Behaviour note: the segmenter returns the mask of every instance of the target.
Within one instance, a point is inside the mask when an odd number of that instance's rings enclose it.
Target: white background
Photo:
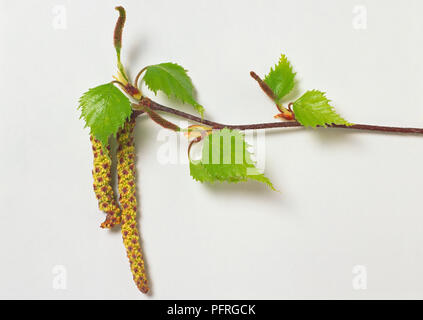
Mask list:
[[[269,122],[277,110],[249,76],[250,69],[263,76],[283,52],[289,57],[298,75],[298,88],[292,99],[308,89],[319,89],[327,92],[339,112],[351,122],[372,124],[423,127],[422,63],[422,1],[328,1],[110,1],[22,1],[0,0],[0,131],[2,143],[0,195],[0,298],[127,298],[140,299],[233,298],[272,299],[295,298],[423,298],[423,137],[338,130],[276,130],[266,132],[266,173],[282,193],[271,192],[263,185],[254,182],[236,185],[203,185],[192,180],[186,164],[161,164],[157,155],[164,142],[158,141],[159,127],[145,118],[139,119],[136,134],[141,233],[153,294],[147,297],[138,292],[133,282],[119,231],[109,231],[98,228],[104,216],[98,209],[92,186],[92,157],[88,134],[76,110],[79,96],[89,88],[109,81],[116,71],[112,34],[117,15],[114,6],[121,3],[127,10],[127,23],[124,33],[123,62],[133,75],[145,65],[169,61],[177,62],[187,68],[198,91],[198,100],[205,106],[207,118],[228,123]],[[355,290],[353,267],[364,266],[367,273],[367,290]],[[367,29],[354,29],[355,7],[363,4],[367,10]],[[54,289],[55,265],[66,270],[66,289]],[[66,15],[65,30],[58,25],[56,6],[64,6]],[[156,100],[190,112],[192,108],[171,102],[159,95]]]

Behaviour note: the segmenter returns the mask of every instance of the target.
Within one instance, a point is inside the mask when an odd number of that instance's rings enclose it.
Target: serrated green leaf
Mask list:
[[[190,173],[194,180],[201,182],[212,182],[215,180],[208,172],[204,167],[201,161],[190,161]]]
[[[163,91],[168,97],[172,97],[178,99],[191,105],[203,116],[204,110],[203,106],[196,102],[193,96],[193,92],[194,88],[192,82],[185,69],[179,65],[174,63],[160,63],[162,64],[152,65],[147,67],[143,79],[150,90],[157,94],[157,91]]]
[[[307,92],[293,103],[293,109],[296,120],[304,126],[314,127],[319,126],[325,127],[332,124],[343,125],[352,125],[338,114],[330,104],[329,105],[330,100],[328,100],[323,92],[316,90],[307,91]]]
[[[204,140],[202,155],[201,161],[190,161],[190,172],[192,177],[196,180],[202,182],[241,182],[250,179],[258,181],[267,184],[272,190],[276,190],[269,179],[259,172],[251,158],[251,154],[248,150],[249,145],[245,142],[244,135],[239,131],[224,128],[207,136]]]
[[[86,121],[86,127],[90,127],[92,136],[93,134],[105,147],[108,143],[108,139],[110,135],[115,135],[119,129],[123,126],[125,122],[130,116],[132,112],[130,100],[112,83],[108,83],[88,90],[79,100],[79,107],[81,110],[81,117]]]
[[[280,58],[278,63],[270,70],[269,74],[265,77],[264,81],[272,90],[275,94],[278,99],[280,100],[292,90],[294,86],[294,81],[296,73],[293,72],[292,67],[286,56],[282,54]],[[277,103],[280,101],[274,101]]]

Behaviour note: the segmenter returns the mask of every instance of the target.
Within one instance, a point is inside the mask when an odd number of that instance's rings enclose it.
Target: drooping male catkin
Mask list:
[[[126,122],[123,129],[118,132],[117,140],[119,145],[117,154],[118,164],[118,186],[120,197],[120,202],[122,210],[122,235],[134,280],[139,290],[146,294],[149,290],[145,268],[136,221],[137,203],[136,199],[135,152],[133,133],[135,125],[135,118],[133,117]]]
[[[120,224],[121,220],[121,212],[118,203],[117,203],[113,189],[111,185],[111,160],[109,156],[110,146],[105,149],[102,146],[101,142],[90,135],[94,159],[94,167],[92,172],[94,181],[93,184],[94,191],[98,200],[99,209],[107,214],[105,221],[101,225],[102,228],[110,228],[117,224]]]

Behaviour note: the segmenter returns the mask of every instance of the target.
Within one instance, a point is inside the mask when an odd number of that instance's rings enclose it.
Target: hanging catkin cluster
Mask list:
[[[103,149],[101,142],[96,139],[92,136],[90,136],[92,146],[94,161],[93,162],[94,167],[92,172],[93,176],[93,186],[98,202],[99,209],[107,214],[105,221],[101,225],[102,228],[110,228],[117,224],[120,224],[121,218],[121,214],[111,183],[111,158],[109,157],[110,147],[109,145],[107,149]]]
[[[124,243],[130,263],[134,281],[141,292],[146,293],[149,291],[142,252],[140,244],[140,239],[137,227],[136,219],[137,207],[136,192],[135,159],[135,151],[133,133],[135,125],[135,117],[126,122],[123,129],[118,132],[117,140],[119,145],[117,154],[118,164],[118,186],[120,197],[120,202],[122,210],[122,226],[121,230]]]
[[[116,200],[114,192],[111,184],[111,167],[110,146],[103,150],[101,142],[91,136],[92,147],[94,158],[94,164],[93,175],[94,181],[93,185],[96,196],[98,200],[99,208],[107,214],[106,220],[101,225],[102,228],[110,228],[118,224],[122,224],[122,235],[124,244],[127,252],[134,281],[141,292],[147,293],[149,290],[143,257],[140,244],[140,237],[137,229],[136,218],[137,209],[136,192],[135,151],[133,133],[135,125],[135,118],[131,117],[117,135],[118,147],[117,156],[118,162],[117,169],[120,208]]]

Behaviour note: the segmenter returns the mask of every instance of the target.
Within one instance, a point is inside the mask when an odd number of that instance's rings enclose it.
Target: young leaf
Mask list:
[[[104,146],[108,145],[108,139],[110,135],[115,135],[119,129],[123,126],[126,120],[130,117],[132,110],[130,100],[112,83],[108,83],[88,90],[79,100],[81,112],[81,117],[86,121],[86,127],[90,127],[92,136],[93,134],[102,144]]]
[[[193,97],[193,85],[191,80],[187,74],[185,69],[177,64],[173,63],[160,63],[162,64],[152,65],[147,67],[143,79],[150,90],[157,94],[157,91],[162,91],[169,97],[173,97],[180,100],[185,103],[186,102],[193,106],[196,110],[198,112],[203,116],[204,110],[203,106],[197,103]]]
[[[265,77],[264,81],[272,90],[275,94],[279,101],[274,101],[277,103],[287,94],[291,91],[294,86],[294,80],[296,73],[292,72],[292,67],[286,56],[282,54],[277,65],[270,70],[269,74]]]
[[[212,182],[216,180],[218,180],[211,176],[201,162],[202,161],[190,161],[190,174],[193,178],[195,180],[201,182]]]
[[[201,161],[190,161],[190,174],[196,180],[202,182],[241,182],[250,179],[258,181],[267,184],[272,190],[276,190],[268,178],[259,172],[251,158],[251,154],[247,149],[249,145],[244,141],[244,136],[241,132],[225,128],[207,136],[204,140],[202,155]]]
[[[326,98],[325,93],[317,90],[313,90],[305,92],[305,94],[295,101],[293,105],[293,109],[295,116],[296,120],[304,126],[308,126],[312,127],[321,126],[325,127],[332,124],[343,125],[348,125],[346,126],[353,125],[347,121],[340,116],[329,103],[331,101]]]

